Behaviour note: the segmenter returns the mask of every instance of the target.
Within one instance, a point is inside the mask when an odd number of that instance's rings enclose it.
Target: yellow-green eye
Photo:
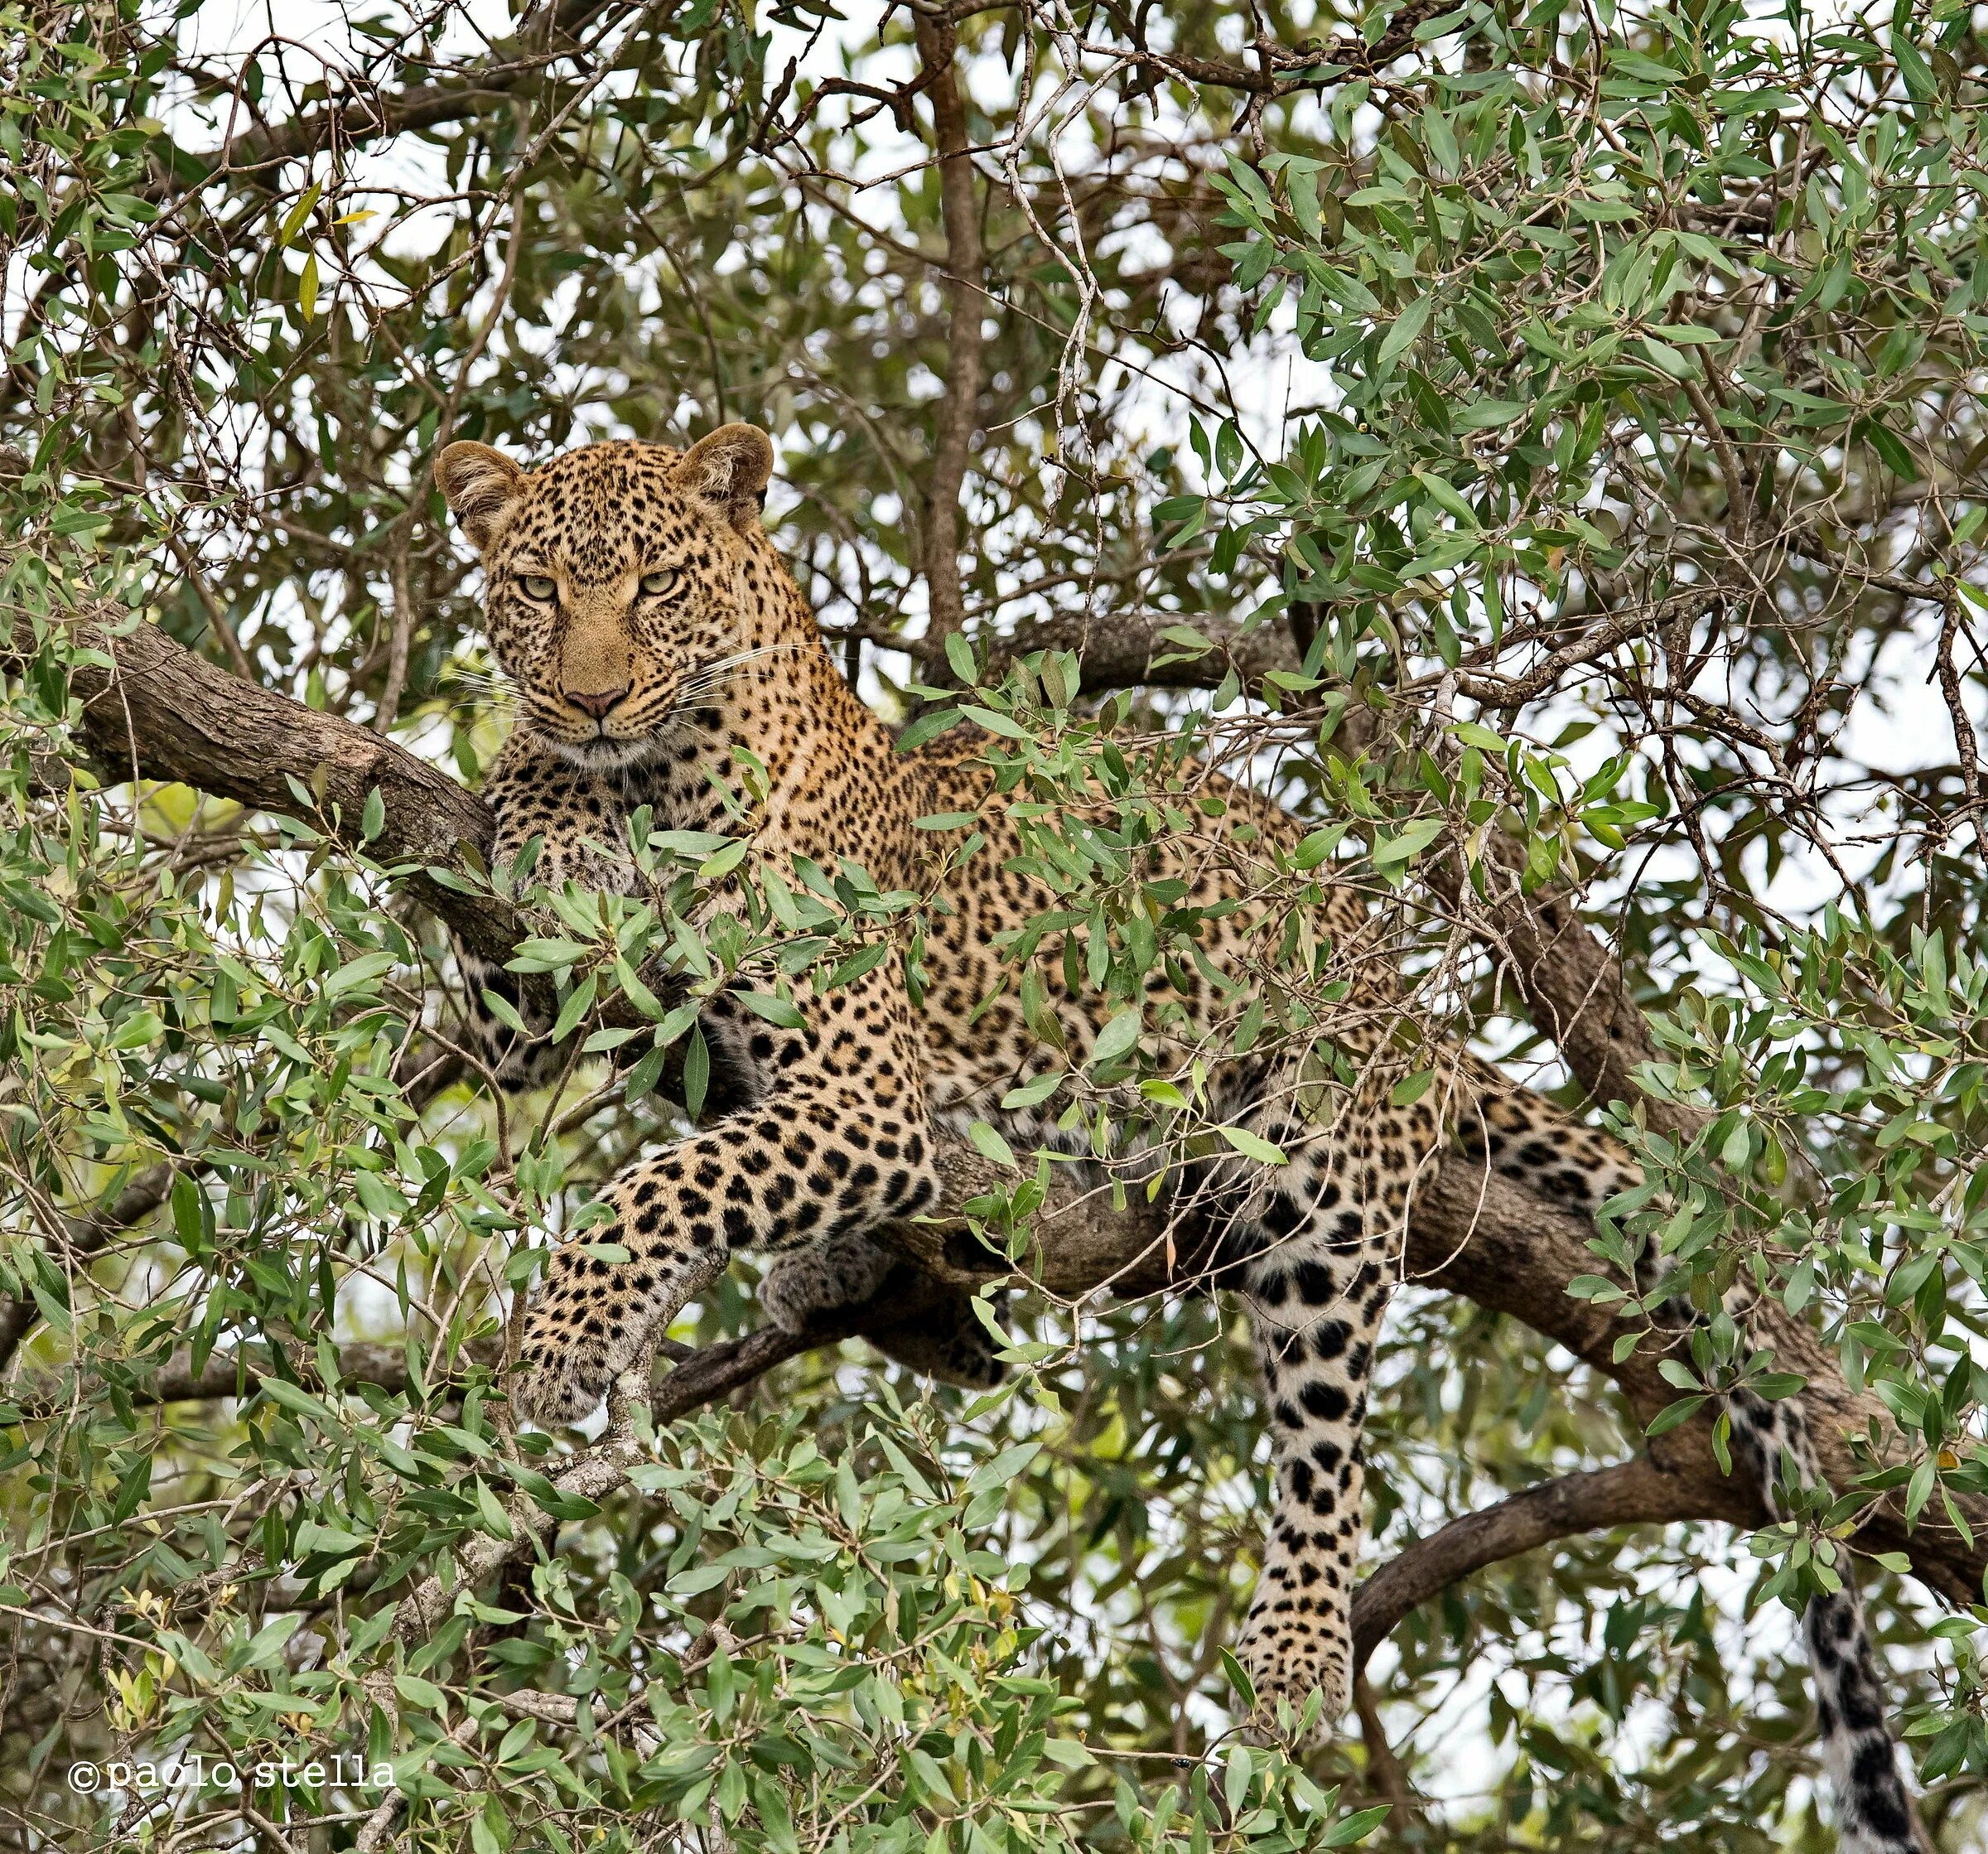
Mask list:
[[[536,602],[552,602],[556,599],[557,590],[556,582],[548,576],[527,575],[521,577],[519,583],[526,596]]]
[[[678,571],[673,568],[650,572],[641,575],[640,586],[643,594],[651,596],[663,596],[673,590],[681,577]]]

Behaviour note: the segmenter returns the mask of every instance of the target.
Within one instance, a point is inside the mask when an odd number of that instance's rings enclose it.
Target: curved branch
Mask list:
[[[1706,1497],[1713,1490],[1692,1479],[1674,1475],[1646,1456],[1602,1469],[1571,1474],[1509,1496],[1489,1507],[1460,1517],[1406,1547],[1370,1576],[1357,1591],[1352,1610],[1354,1668],[1363,1668],[1374,1649],[1409,1612],[1440,1591],[1491,1564],[1513,1557],[1560,1538],[1632,1523],[1708,1519],[1745,1520],[1739,1501],[1718,1502]],[[1728,1482],[1735,1495],[1744,1490]]]

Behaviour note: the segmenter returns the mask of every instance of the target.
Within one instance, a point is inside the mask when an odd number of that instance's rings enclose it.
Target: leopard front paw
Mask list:
[[[612,1280],[590,1279],[563,1250],[555,1258],[552,1277],[528,1314],[520,1352],[520,1368],[511,1381],[509,1395],[518,1412],[548,1427],[578,1422],[597,1408],[618,1377],[649,1360],[654,1310]]]

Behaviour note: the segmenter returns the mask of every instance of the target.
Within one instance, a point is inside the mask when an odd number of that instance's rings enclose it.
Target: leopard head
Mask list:
[[[521,722],[562,756],[595,768],[633,765],[654,755],[673,725],[750,646],[742,581],[774,460],[771,442],[759,428],[735,422],[714,432],[687,451],[621,440],[584,447],[528,471],[491,447],[468,441],[449,444],[437,460],[437,485],[485,567],[488,633],[494,653],[518,688]]]

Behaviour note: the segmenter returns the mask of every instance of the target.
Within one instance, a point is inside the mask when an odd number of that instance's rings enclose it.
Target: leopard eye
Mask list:
[[[667,595],[675,588],[681,577],[678,570],[672,568],[644,572],[640,577],[640,587],[644,595],[654,597]]]
[[[519,581],[520,587],[528,598],[539,602],[552,602],[557,598],[557,582],[548,576],[525,575]]]

